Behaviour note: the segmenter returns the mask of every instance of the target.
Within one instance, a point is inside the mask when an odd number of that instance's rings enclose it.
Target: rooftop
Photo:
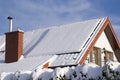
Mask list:
[[[99,31],[101,27],[107,18],[103,18],[99,19],[94,19],[81,22],[77,22],[75,23],[69,24],[53,27],[52,27],[30,31],[24,33],[24,50],[23,54],[24,58],[21,60],[17,62],[11,63],[8,64],[4,63],[5,51],[5,37],[4,35],[0,36],[0,72],[3,71],[14,71],[12,70],[13,69],[15,69],[15,70],[19,69],[26,70],[26,69],[28,70],[32,69],[40,64],[40,65],[44,62],[54,57],[54,59],[57,59],[50,65],[53,66],[66,65],[77,64],[79,60],[83,56],[83,52],[84,54],[86,48],[88,48],[88,47],[94,38],[95,36]],[[8,69],[9,68],[10,68],[11,66],[12,69]],[[57,55],[56,56],[56,57],[53,56]],[[25,66],[22,66],[23,65]]]

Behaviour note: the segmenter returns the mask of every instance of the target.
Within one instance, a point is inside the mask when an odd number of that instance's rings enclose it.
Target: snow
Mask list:
[[[16,71],[14,74],[14,78],[13,76],[14,80],[29,80],[31,77],[31,73],[33,72],[29,71]]]
[[[88,64],[84,64],[82,68],[82,72],[83,74],[87,74],[88,76],[88,78],[93,78],[97,79],[98,76],[101,76],[102,72],[102,68],[100,68],[100,66],[94,64],[94,63],[90,63]]]
[[[103,67],[103,76],[105,79],[104,80],[108,79],[115,80],[120,80],[120,63],[111,61],[110,61],[106,62],[106,63]]]
[[[33,69],[38,67],[42,67],[43,64],[51,59],[53,56],[49,55],[45,56],[33,57],[25,58],[16,62],[10,63],[1,63],[0,66],[0,73],[3,72],[10,72],[20,70],[33,70]]]
[[[75,54],[74,55],[75,52],[80,52],[80,51],[87,40],[98,24],[99,22],[101,23],[103,23],[106,18],[102,18],[100,19],[96,19],[80,22],[78,22],[70,24],[53,27],[43,29],[39,29],[27,32],[24,33],[24,48],[23,55],[19,61],[17,62],[8,64],[4,63],[5,57],[5,52],[1,53],[0,54],[0,72],[6,72],[15,71],[20,69],[21,70],[30,70],[37,67],[38,66],[42,65],[43,63],[52,58],[56,55],[58,54],[62,54],[62,56],[57,56],[60,57],[64,57],[60,60],[56,60],[58,59],[56,57],[55,62],[52,63],[51,66],[70,65],[74,64],[73,65],[77,64],[80,58],[83,53]],[[5,50],[5,36],[3,35],[1,36],[0,37],[0,50]],[[74,53],[72,54],[68,55],[65,54],[70,53],[72,53],[73,51]],[[68,59],[65,57],[69,56],[69,58]],[[98,26],[101,27],[102,25]],[[76,56],[75,58],[73,57]],[[94,34],[96,34],[95,32]],[[100,21],[101,19],[101,22]]]
[[[6,72],[8,73],[5,72],[1,73],[0,76],[0,80],[29,80],[31,76],[31,71],[18,71],[14,72]]]
[[[69,65],[73,65],[77,64],[76,60],[78,59],[77,55],[78,57],[79,53],[69,53],[71,54],[58,55],[57,56],[53,62],[49,65],[50,67],[53,66],[51,67],[56,66],[60,66]]]
[[[3,34],[1,37],[0,35],[0,59],[2,57],[5,50],[5,39],[4,41],[5,37]]]
[[[9,73],[4,72],[0,74],[0,80],[12,80],[14,76],[14,73],[13,72],[9,72]]]
[[[119,71],[120,73],[120,63],[118,62],[116,62],[108,61],[106,64],[111,67],[109,68],[115,71]]]
[[[96,19],[80,22],[64,25],[42,29],[35,30],[27,32],[24,33],[24,52],[19,61],[17,62],[6,64],[8,63],[2,63],[4,62],[5,52],[4,53],[5,47],[5,37],[4,35],[0,36],[0,80],[36,80],[40,79],[45,80],[54,80],[65,79],[70,80],[68,79],[75,80],[84,80],[93,79],[97,80],[103,78],[101,77],[105,77],[102,79],[105,80],[106,79],[106,75],[114,80],[115,78],[119,79],[120,78],[115,75],[120,76],[120,63],[116,62],[109,61],[102,67],[92,63],[86,63],[82,65],[79,65],[71,67],[64,67],[62,68],[58,67],[54,69],[42,69],[41,67],[44,63],[49,62],[53,62],[49,65],[54,66],[74,65],[77,64],[78,60],[80,60],[81,56],[84,52],[79,52],[83,49],[84,51],[89,48],[86,47],[91,43],[91,42],[94,38],[97,33],[106,19],[107,18],[103,18],[101,19]],[[89,39],[90,40],[87,44],[86,41]],[[93,34],[92,39],[91,36],[90,38],[91,34]],[[97,25],[100,23],[100,24],[98,27]],[[112,76],[114,75],[115,77]],[[103,74],[104,72],[104,76]]]
[[[70,79],[72,74],[74,71],[75,67],[70,68],[70,67],[61,68],[59,67],[55,69],[54,72],[54,80],[56,80],[62,77],[65,77],[66,79]]]
[[[67,66],[69,67],[64,67],[62,68],[58,67],[54,69],[47,69],[37,68],[32,71],[18,70],[20,71],[12,72],[4,72],[0,73],[0,80],[40,80],[38,79],[43,80],[62,80],[60,79],[65,80],[87,80],[91,79],[96,80],[107,80],[109,78],[113,80],[119,80],[120,78],[119,71],[120,73],[119,69],[120,71],[120,63],[116,62],[108,61],[104,67],[101,67],[93,63],[88,63],[81,65],[77,65],[76,67],[74,66],[71,67]],[[103,70],[104,72],[106,65],[107,67],[110,66],[110,67],[110,69],[108,69],[105,69],[109,72],[105,73],[103,73]],[[118,71],[116,74],[115,73],[113,77],[113,75],[110,71],[110,70],[111,69],[113,69],[113,71],[117,71]],[[102,74],[108,74],[109,76],[107,78]],[[116,72],[112,72],[114,73]]]
[[[24,33],[24,55],[27,56],[33,56],[31,57],[45,54],[59,54],[63,53],[76,52],[80,51],[80,49],[83,44],[86,40],[90,34],[99,22],[99,21],[104,19],[104,18],[102,19],[96,19],[80,22],[64,25],[42,29],[35,30],[27,32]],[[5,36],[0,36],[0,48],[4,46],[5,46],[4,39],[5,41]]]
[[[101,18],[103,19],[96,19],[80,22],[64,25],[42,29],[37,30],[29,32],[26,34],[25,32],[25,48],[24,52],[28,54],[27,56],[38,56],[44,54],[44,55],[47,54],[47,55],[50,54],[58,54],[74,52],[78,52],[82,49],[81,48],[89,37],[89,36],[96,27],[100,21],[101,20],[102,20],[101,23],[105,21],[103,20],[106,18]],[[27,42],[28,40],[29,38],[29,42]],[[100,27],[103,25],[99,26]],[[94,34],[96,34],[95,32]],[[30,35],[32,36],[29,36]],[[29,44],[30,43],[32,44]]]
[[[33,80],[37,80],[40,79],[45,80],[49,80],[53,77],[52,72],[53,74],[53,70],[51,69],[38,69],[34,71],[33,70],[32,76]]]

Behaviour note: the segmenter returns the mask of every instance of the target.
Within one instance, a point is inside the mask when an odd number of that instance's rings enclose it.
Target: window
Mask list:
[[[101,55],[100,48],[98,48],[94,47],[90,54],[90,62],[92,62],[98,65],[101,65]]]
[[[114,60],[113,55],[113,53],[105,50],[104,53],[104,60],[105,62],[109,60],[113,60],[112,61]]]
[[[104,49],[106,48],[101,49],[101,48],[94,47],[92,51],[90,53],[88,60],[88,62],[91,62],[96,64],[100,66],[104,65],[102,64],[105,63],[109,60],[113,60],[112,61],[114,60],[113,54],[114,53],[106,50]]]

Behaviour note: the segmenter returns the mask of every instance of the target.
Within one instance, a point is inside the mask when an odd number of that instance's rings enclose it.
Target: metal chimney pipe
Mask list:
[[[8,17],[9,23],[9,32],[12,32],[12,19],[14,19],[10,16]]]

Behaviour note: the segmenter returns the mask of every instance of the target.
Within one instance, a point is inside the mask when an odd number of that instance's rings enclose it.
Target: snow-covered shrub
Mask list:
[[[35,80],[52,80],[53,78],[53,69],[37,69],[33,71],[32,75],[32,79]]]
[[[52,78],[55,80],[64,80],[66,71],[68,71],[68,68],[56,68],[53,73],[54,77]]]
[[[75,70],[76,70],[77,76],[76,80],[77,79],[96,79],[97,80],[101,79],[102,75],[102,68],[99,66],[93,63],[87,63],[89,64],[78,65]]]
[[[54,76],[54,78],[52,79],[57,80],[70,80],[72,76],[72,74],[75,68],[73,67],[69,68],[71,67],[65,67],[63,68],[57,68],[55,69],[53,74]]]
[[[95,64],[91,63],[87,64],[85,64],[81,65],[83,66],[79,65],[74,68],[70,67],[60,68],[56,68],[54,72],[54,74],[56,74],[54,78],[54,80],[86,80],[91,79],[100,80],[102,77],[102,68],[99,66]]]
[[[13,80],[14,73],[12,72],[4,72],[0,74],[0,80]]]
[[[120,80],[120,63],[111,61],[108,61],[103,67],[102,76],[103,74],[103,79],[106,80]]]
[[[13,80],[30,80],[31,76],[31,71],[17,71],[14,73],[14,77]]]
[[[72,79],[75,80],[79,80],[84,78],[84,75],[86,75],[86,74],[82,74],[82,67],[83,66],[80,65],[76,66],[72,75],[73,75]]]
[[[102,67],[101,67],[93,63],[86,63],[82,65],[79,65],[71,67],[58,68],[52,69],[43,69],[39,68],[38,70],[38,68],[32,71],[22,71],[10,72],[6,72],[0,73],[0,80],[120,80],[120,63],[116,62],[109,61]]]
[[[32,79],[37,80],[39,76],[42,71],[42,69],[35,69],[32,73],[31,79],[34,80]]]

